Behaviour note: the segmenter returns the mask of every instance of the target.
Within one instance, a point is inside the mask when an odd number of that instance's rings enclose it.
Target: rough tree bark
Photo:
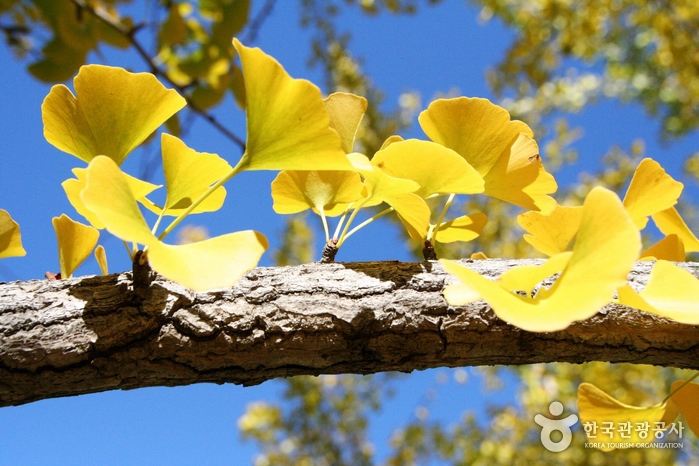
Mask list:
[[[255,385],[272,378],[304,374],[373,373],[381,371],[410,371],[442,366],[454,366],[600,361],[640,363],[699,369],[699,326],[684,325],[618,305],[609,305],[594,317],[554,333],[529,333],[500,321],[483,301],[463,307],[450,307],[442,297],[442,287],[457,280],[445,274],[439,262],[404,263],[394,262],[318,264],[252,270],[231,289],[197,294],[157,276],[144,295],[134,292],[130,273],[59,281],[34,281],[0,284],[0,405],[16,405],[46,398],[149,386],[172,386],[203,382]],[[512,266],[538,261],[462,261],[486,276],[496,276]],[[652,263],[638,262],[628,280],[637,288],[644,286]],[[699,277],[698,263],[683,263],[683,267]]]

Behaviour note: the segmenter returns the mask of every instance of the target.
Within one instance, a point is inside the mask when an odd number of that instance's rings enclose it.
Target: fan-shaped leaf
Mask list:
[[[579,228],[583,213],[583,207],[567,207],[558,205],[548,214],[534,211],[530,211],[520,215],[517,218],[519,225],[529,233],[524,235],[524,239],[535,248],[544,254],[551,256],[568,250],[568,247]]]
[[[0,209],[0,258],[26,255],[26,252],[23,247],[21,242],[20,227],[11,217],[7,211]]]
[[[514,294],[500,284],[490,280],[465,267],[449,261],[442,261],[446,270],[455,275],[471,289],[476,291],[485,299],[500,318],[520,328],[531,331],[554,331],[564,329],[573,322],[585,319],[593,315],[610,300],[615,289],[626,283],[626,278],[640,250],[640,238],[637,229],[614,193],[598,186],[590,192],[585,201],[582,221],[570,260],[555,284],[549,290],[543,289],[533,298]],[[448,287],[444,294],[449,300]]]
[[[318,87],[306,80],[291,78],[277,61],[257,48],[247,48],[234,38],[233,43],[241,59],[245,85],[247,126],[247,146],[239,166],[248,170],[351,170],[351,166],[347,160],[338,133],[330,127],[330,120]]]
[[[595,438],[589,440],[599,444],[605,444],[609,445],[599,448],[606,452],[615,449],[614,444],[625,444],[632,445],[638,443],[647,443],[655,439],[653,432],[648,427],[655,428],[656,423],[661,423],[668,428],[677,416],[678,408],[672,400],[649,407],[639,407],[628,405],[617,400],[590,383],[581,383],[578,390],[578,409],[582,424],[591,423],[598,427]],[[630,437],[621,441],[616,430],[619,423],[631,423]],[[643,431],[638,425],[647,425],[645,431],[647,435],[644,439],[641,435]],[[613,427],[606,434],[603,427],[609,425]]]
[[[363,188],[359,175],[355,172],[345,171],[281,171],[271,185],[274,202],[273,207],[276,213],[289,214],[301,212],[310,208],[318,210],[323,209],[325,215],[333,216],[342,214],[349,203],[357,200],[361,197]]]
[[[58,244],[59,259],[61,278],[70,278],[74,272],[94,250],[99,238],[99,231],[93,227],[76,222],[63,213],[60,217],[53,217],[52,222],[56,233]]]
[[[652,270],[645,288],[639,293],[635,292],[630,286],[626,285],[619,288],[618,292],[619,296],[618,301],[622,304],[673,319],[678,322],[693,325],[699,325],[699,280],[689,272],[667,261],[658,260]]]
[[[424,199],[433,194],[471,194],[484,192],[484,181],[477,171],[453,150],[432,142],[411,139],[393,143],[376,153],[371,163],[380,168],[393,177],[413,180],[419,184],[419,189],[414,193]]]
[[[650,158],[646,158],[640,162],[635,172],[623,201],[624,205],[634,221],[639,230],[645,228],[648,220],[648,216],[668,209],[675,205],[683,189],[683,184],[674,180],[659,164]]]
[[[98,155],[111,157],[119,165],[128,154],[170,117],[185,106],[186,101],[173,90],[168,90],[150,73],[131,73],[121,68],[96,65],[82,66],[74,81],[76,96],[64,85],[55,85],[42,103],[42,117],[44,125],[44,134],[48,142],[61,150],[88,162]]]

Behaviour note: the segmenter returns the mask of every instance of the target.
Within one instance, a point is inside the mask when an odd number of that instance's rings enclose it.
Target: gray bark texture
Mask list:
[[[530,333],[499,320],[483,301],[460,307],[448,306],[441,293],[445,285],[458,281],[445,273],[438,261],[414,263],[386,262],[313,264],[252,270],[232,288],[198,294],[156,275],[147,290],[134,290],[131,271],[116,275],[52,281],[31,281],[0,284],[0,406],[17,405],[47,398],[150,386],[173,386],[204,382],[254,385],[276,377],[347,373],[368,374],[383,371],[411,371],[443,366],[514,365],[550,362],[582,363],[589,361],[626,362],[699,369],[699,326],[685,325],[611,303],[592,318],[555,333]],[[492,278],[513,266],[540,263],[534,260],[463,260],[464,264]],[[638,262],[628,280],[638,290],[646,283],[652,263]],[[699,277],[699,263],[678,264]]]

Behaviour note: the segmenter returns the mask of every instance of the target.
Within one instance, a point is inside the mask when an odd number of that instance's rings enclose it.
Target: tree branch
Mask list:
[[[166,72],[158,67],[140,42],[135,37],[140,27],[136,27],[128,28],[116,20],[100,9],[96,9],[89,5],[83,0],[72,0],[76,7],[80,9],[88,12],[123,36],[129,41],[137,53],[146,63],[150,69],[151,73],[161,78],[178,91],[186,101],[189,110],[202,117],[227,138],[239,147],[242,153],[245,151],[246,146],[244,141],[224,126],[212,115],[197,106],[187,94],[185,87],[180,85],[171,79]]]
[[[412,371],[434,367],[555,362],[581,363],[588,361],[628,362],[699,369],[699,326],[684,325],[618,305],[609,305],[592,318],[555,333],[529,333],[500,321],[483,302],[455,308],[447,304],[441,294],[444,286],[457,280],[445,274],[439,263],[370,262],[318,264],[254,269],[230,289],[198,294],[157,276],[146,295],[135,296],[130,273],[56,281],[31,281],[0,284],[0,405],[16,405],[46,398],[149,386],[173,386],[204,382],[252,385],[277,377],[348,373],[368,374],[383,371]],[[541,261],[465,260],[468,265],[484,275],[494,277],[511,267]],[[653,263],[638,262],[629,279],[634,288],[643,286]],[[683,267],[699,277],[698,263],[681,263]]]

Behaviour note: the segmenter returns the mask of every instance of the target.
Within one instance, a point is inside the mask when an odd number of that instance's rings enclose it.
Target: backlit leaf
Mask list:
[[[280,172],[271,185],[272,195],[274,202],[273,207],[276,212],[282,214],[292,214],[313,208],[317,210],[323,209],[325,215],[333,216],[342,214],[348,203],[355,201],[361,197],[363,185],[357,172],[343,171],[302,171],[294,170]]]
[[[639,294],[626,284],[618,290],[618,302],[624,305],[663,316],[674,320],[678,322],[693,325],[699,325],[699,280],[689,272],[667,261],[658,259],[651,272],[646,286]]]
[[[533,138],[533,132],[525,123],[515,120],[511,121],[509,113],[503,108],[492,103],[488,99],[459,97],[459,98],[434,100],[419,116],[418,120],[423,130],[431,140],[454,150],[459,154],[484,177],[498,161],[505,151],[522,132]]]
[[[70,278],[74,272],[94,250],[99,238],[99,231],[93,227],[76,222],[63,213],[60,217],[53,217],[52,222],[56,233],[58,244],[59,259],[61,278]]]
[[[545,263],[540,266],[521,266],[512,268],[502,273],[499,278],[500,285],[504,288],[511,291],[525,291],[528,296],[532,296],[532,292],[535,286],[547,278],[562,271],[567,265],[572,255],[572,251],[567,251],[551,256]]]
[[[0,258],[19,256],[25,256],[26,252],[23,247],[21,242],[20,227],[11,217],[7,211],[0,209]]]
[[[568,207],[557,205],[549,214],[533,211],[529,211],[517,217],[518,224],[529,233],[524,235],[524,239],[535,248],[544,254],[551,256],[566,251],[579,228],[583,213],[583,207]]]
[[[683,184],[674,180],[659,164],[650,158],[646,158],[640,162],[635,172],[623,201],[624,205],[634,221],[639,230],[645,228],[648,220],[648,216],[668,209],[675,205],[683,188]]]
[[[406,228],[411,238],[419,240],[426,237],[429,226],[430,211],[425,201],[414,193],[419,189],[419,184],[411,180],[392,177],[369,160],[364,154],[353,153],[347,155],[353,166],[364,178],[368,189],[366,206],[375,205],[385,202],[393,207]]]
[[[656,260],[679,261],[685,261],[685,251],[682,239],[677,234],[670,234],[642,253],[639,260]]]
[[[231,170],[230,165],[218,155],[207,153],[199,153],[188,147],[179,139],[164,133],[161,137],[163,165],[167,194],[165,205],[167,215],[178,215],[188,207],[212,185]],[[223,204],[226,194],[225,188],[219,187],[195,208],[191,213],[211,212],[219,209]]]
[[[509,113],[503,108],[493,104],[487,99],[462,97],[451,99],[439,99],[431,103],[427,110],[423,111],[419,117],[420,124],[430,139],[459,153],[485,179],[485,194],[495,197],[525,208],[550,212],[555,206],[555,201],[548,195],[556,191],[557,185],[553,177],[544,170],[539,154],[538,146],[533,139],[533,132],[524,122],[510,119]]]
[[[97,262],[100,268],[102,275],[108,275],[108,263],[105,249],[102,245],[98,245],[95,249],[94,254]]]
[[[581,383],[578,390],[578,410],[582,424],[591,423],[597,427],[594,438],[588,437],[589,441],[608,445],[599,449],[609,451],[616,449],[611,445],[620,443],[632,445],[636,443],[647,443],[655,440],[653,429],[656,427],[656,423],[661,423],[668,429],[679,413],[677,406],[672,400],[649,407],[639,407],[628,405],[617,400],[590,383]],[[619,423],[631,422],[630,438],[619,439],[618,427]],[[610,422],[613,428],[606,434],[601,428],[610,425]],[[645,438],[640,436],[643,431],[647,432]],[[643,424],[648,427],[642,429]]]
[[[63,84],[54,86],[42,104],[42,114],[45,138],[54,146],[87,162],[99,155],[105,155],[113,159],[117,164],[121,164],[128,154],[176,112],[185,106],[185,100],[174,91],[166,89],[151,73],[131,73],[121,68],[98,65],[82,66],[74,81],[76,96]]]
[[[685,383],[685,381],[674,381],[671,386],[671,392],[673,392],[671,399],[677,407],[684,418],[688,426],[694,434],[699,436],[699,403],[696,402],[699,400],[699,384],[695,383]]]
[[[425,199],[432,194],[471,194],[484,192],[484,181],[477,171],[453,150],[432,142],[412,139],[403,141],[398,141],[377,152],[372,159],[372,164],[380,168],[393,177],[413,180],[419,184],[419,189],[414,193]]]
[[[238,165],[248,170],[351,170],[351,166],[347,160],[338,133],[330,127],[330,120],[319,88],[307,80],[291,78],[277,61],[257,48],[247,48],[234,38],[233,42],[241,60],[244,78],[246,99],[247,131],[246,151]]]
[[[256,266],[262,255],[268,247],[268,243],[263,234],[254,231],[248,230],[222,235],[199,242],[180,245],[170,245],[160,242],[156,242],[149,245],[148,256],[149,263],[156,271],[169,279],[184,285],[194,290],[205,290],[228,287],[235,283],[246,272]]]
[[[107,230],[124,241],[141,244],[146,247],[148,260],[155,271],[170,279],[195,290],[204,290],[232,285],[243,273],[256,265],[268,244],[263,235],[252,231],[245,231],[228,234],[198,242],[181,245],[169,245],[161,242],[152,234],[139,210],[137,202],[125,177],[116,164],[110,158],[99,156],[92,160],[87,170],[87,184],[81,195],[83,202],[105,225]]]
[[[627,276],[640,250],[640,235],[615,193],[598,186],[590,192],[585,200],[582,220],[572,255],[561,275],[550,289],[541,289],[534,298],[514,294],[499,283],[492,281],[465,267],[450,261],[442,261],[446,270],[455,275],[465,284],[484,298],[499,317],[513,325],[529,331],[555,331],[564,329],[573,322],[589,318],[610,301],[616,288],[625,284]],[[444,295],[449,300],[448,286]]]
[[[545,171],[539,155],[539,149],[537,143],[526,134],[520,133],[511,146],[506,149],[496,163],[484,177],[485,185],[485,194],[494,197],[530,210],[538,210],[544,213],[552,212],[556,205],[556,201],[548,195],[557,191],[557,184],[553,176]]]
[[[677,234],[682,240],[686,252],[699,252],[699,240],[688,227],[676,209],[672,206],[671,208],[652,214],[653,221],[664,235]]]
[[[367,100],[363,97],[348,93],[336,92],[324,99],[324,103],[330,119],[330,124],[331,128],[335,129],[340,137],[343,149],[348,154],[354,152],[354,140],[361,121],[367,108]]]
[[[124,241],[146,245],[157,241],[142,215],[132,190],[126,178],[114,161],[105,156],[98,156],[91,161],[86,171],[86,184],[80,196],[85,205],[105,226],[108,231]]]
[[[482,213],[478,212],[468,215],[462,216],[450,221],[442,223],[439,227],[435,237],[436,241],[442,243],[449,243],[459,241],[471,241],[480,235],[487,221],[487,216]]]
[[[95,228],[100,229],[104,229],[104,225],[95,214],[92,213],[85,205],[80,195],[87,182],[86,173],[86,169],[82,168],[76,168],[71,171],[77,177],[63,181],[62,185],[69,201],[79,214],[80,214]],[[150,208],[157,213],[161,212],[145,197],[160,186],[139,179],[122,172],[133,194],[139,202]]]

